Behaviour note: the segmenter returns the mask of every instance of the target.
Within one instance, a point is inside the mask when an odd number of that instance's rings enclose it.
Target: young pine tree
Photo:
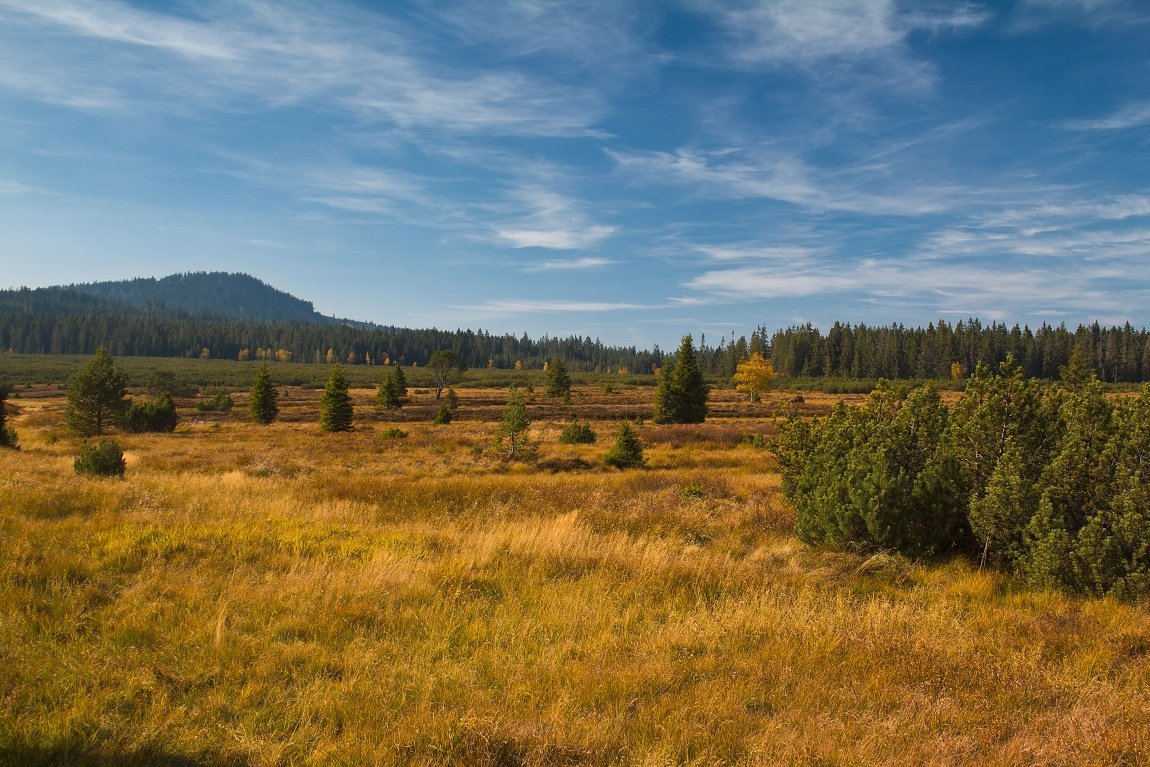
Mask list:
[[[614,445],[604,458],[604,462],[608,465],[619,469],[642,467],[645,463],[642,442],[628,423],[622,423]]]
[[[397,365],[393,370],[393,376],[397,394],[401,401],[407,398],[408,394],[406,378],[403,369],[401,365]]]
[[[270,424],[276,417],[278,413],[278,394],[271,382],[268,368],[265,363],[256,374],[251,387],[249,399],[249,416],[254,423],[265,425]]]
[[[673,368],[662,370],[656,394],[653,420],[658,424],[679,423],[703,423],[707,413],[707,399],[710,388],[705,382],[696,361],[692,336],[688,334],[683,337]]]
[[[547,380],[546,397],[560,398],[566,401],[570,401],[571,380],[564,361],[559,357],[555,357],[550,362],[547,373]]]
[[[351,430],[353,422],[353,409],[349,393],[349,387],[340,367],[337,363],[332,369],[320,400],[320,426],[322,431],[329,432],[341,432]]]
[[[86,366],[72,375],[68,381],[67,403],[65,410],[65,420],[70,429],[81,436],[98,436],[120,420],[129,405],[125,395],[126,377],[115,366],[111,358],[101,346]]]
[[[380,384],[376,393],[376,402],[378,407],[382,409],[391,410],[399,409],[402,405],[402,401],[394,372],[390,372]]]
[[[525,434],[530,424],[526,411],[526,407],[523,395],[518,388],[512,387],[509,392],[507,403],[501,421],[497,441],[498,448],[502,448],[505,442],[509,442],[510,448],[506,458],[510,459],[515,458],[526,444]]]

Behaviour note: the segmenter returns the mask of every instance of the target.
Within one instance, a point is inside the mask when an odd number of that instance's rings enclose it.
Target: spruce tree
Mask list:
[[[704,422],[707,412],[707,399],[710,388],[705,382],[696,360],[692,337],[689,333],[683,337],[673,367],[662,371],[656,394],[653,420],[659,424],[678,423],[688,424]]]
[[[628,423],[624,422],[620,427],[615,444],[603,459],[606,464],[620,469],[642,467],[645,463],[642,442]]]
[[[394,372],[390,372],[381,382],[376,393],[376,402],[378,407],[383,409],[390,410],[399,409],[402,405],[402,401]]]
[[[112,359],[101,346],[85,367],[73,374],[68,381],[67,403],[65,410],[65,420],[69,428],[81,436],[98,436],[121,419],[129,404],[125,396],[126,377],[116,368]]]
[[[548,365],[546,396],[554,398],[563,398],[566,402],[570,400],[571,380],[566,365],[562,358],[554,357]]]
[[[320,401],[320,428],[326,432],[339,432],[348,431],[352,428],[353,418],[353,409],[350,397],[348,384],[342,373],[340,366],[336,363],[330,374]]]
[[[265,363],[259,370],[253,380],[249,398],[249,416],[254,423],[265,425],[270,424],[276,417],[278,413],[278,394],[271,382],[270,373]]]
[[[406,378],[403,369],[401,365],[397,365],[393,371],[393,378],[397,395],[401,401],[407,398],[408,394]]]

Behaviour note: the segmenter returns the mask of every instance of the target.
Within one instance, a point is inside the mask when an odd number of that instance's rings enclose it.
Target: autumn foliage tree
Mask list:
[[[762,395],[771,385],[776,375],[773,364],[760,353],[755,352],[737,365],[733,380],[737,391],[748,393],[752,402],[759,402]]]

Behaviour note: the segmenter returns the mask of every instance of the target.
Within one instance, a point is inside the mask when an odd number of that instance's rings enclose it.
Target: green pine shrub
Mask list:
[[[559,442],[563,444],[594,444],[597,439],[597,435],[593,430],[589,422],[581,422],[576,419],[562,429],[559,438]]]
[[[175,404],[168,392],[162,392],[156,399],[141,403],[132,403],[125,412],[122,424],[125,430],[132,433],[144,433],[148,432],[167,433],[173,432],[179,422]]]
[[[628,423],[621,423],[615,444],[603,459],[606,465],[621,469],[641,467],[645,465],[642,442]]]
[[[81,448],[80,454],[74,459],[74,469],[77,474],[89,476],[106,477],[123,477],[126,467],[123,453],[116,441],[111,439],[105,439],[95,444],[85,443]]]
[[[201,412],[230,412],[234,405],[234,400],[229,394],[218,394],[209,399],[200,401],[196,403],[196,409]]]

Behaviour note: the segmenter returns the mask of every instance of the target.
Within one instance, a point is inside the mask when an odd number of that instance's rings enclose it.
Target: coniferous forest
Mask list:
[[[474,330],[413,329],[336,319],[316,313],[310,303],[276,290],[248,275],[198,274],[62,287],[0,291],[0,350],[21,354],[91,354],[102,345],[112,356],[143,356],[381,365],[391,364],[424,365],[437,350],[451,350],[467,368],[541,369],[548,360],[561,357],[577,371],[649,374],[675,358],[656,347],[649,350],[611,346],[591,337],[539,338]],[[780,376],[820,379],[959,379],[968,377],[979,364],[996,366],[1012,356],[1027,377],[1055,380],[1076,349],[1087,368],[1107,383],[1150,381],[1150,332],[1127,324],[1121,327],[1046,325],[1035,329],[999,323],[985,324],[974,318],[951,323],[943,320],[920,327],[835,324],[825,331],[808,324],[771,332],[762,324],[748,336],[725,336],[713,344],[702,334],[696,353],[698,368],[710,379],[729,379],[738,363],[757,351],[770,359]]]

